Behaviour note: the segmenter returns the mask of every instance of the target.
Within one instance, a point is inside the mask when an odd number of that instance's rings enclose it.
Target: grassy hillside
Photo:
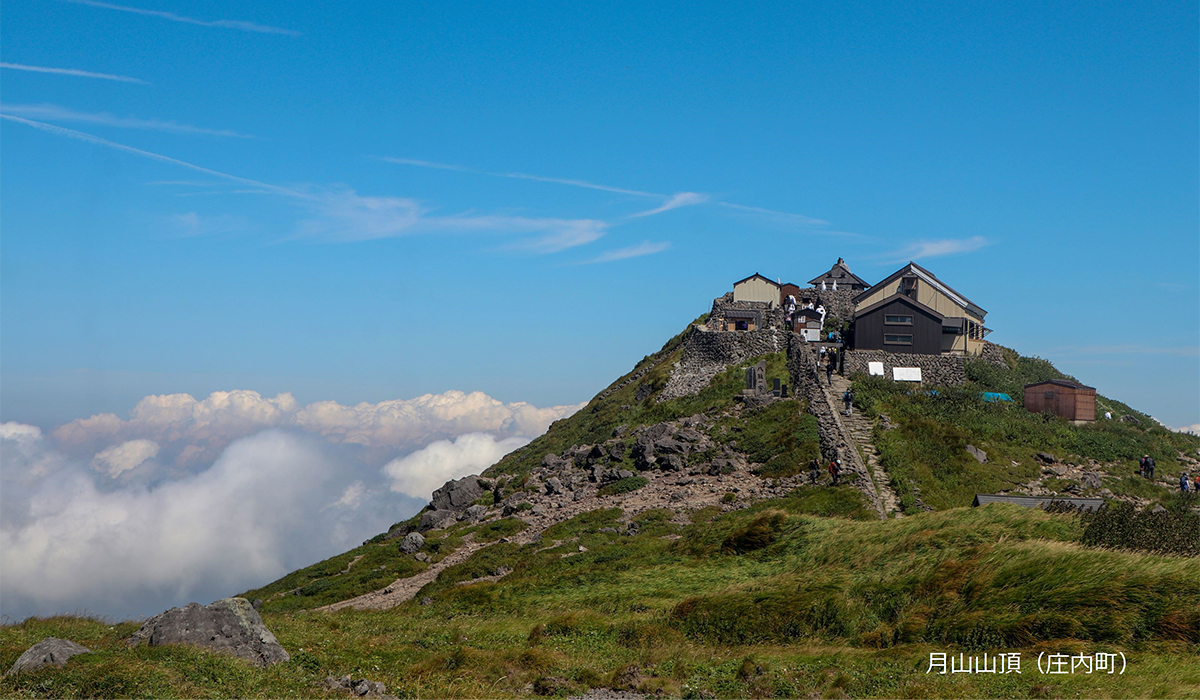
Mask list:
[[[1197,457],[1200,437],[1169,431],[1149,417],[1107,397],[1097,396],[1098,414],[1110,409],[1116,419],[1125,414],[1137,418],[1137,424],[1101,419],[1092,424],[1076,426],[1050,414],[1033,414],[1023,409],[1023,384],[1053,378],[1068,378],[1043,359],[1022,357],[1006,349],[1007,368],[978,360],[967,361],[968,385],[934,391],[915,389],[878,377],[856,376],[854,386],[857,407],[873,417],[885,413],[895,430],[877,426],[875,444],[905,512],[917,511],[917,498],[927,507],[939,509],[968,505],[976,493],[1006,492],[1041,476],[1042,465],[1034,455],[1045,451],[1063,462],[1104,473],[1103,486],[1115,494],[1163,502],[1172,495],[1180,470],[1188,467],[1181,456]],[[1137,460],[1146,453],[1157,460],[1157,475],[1164,483],[1156,485],[1137,476]],[[965,451],[968,443],[987,452],[989,461],[981,465]],[[980,392],[1008,392],[1013,402],[986,402]],[[1050,479],[1047,486],[1067,486]]]
[[[11,664],[23,649],[47,635],[73,638],[96,650],[65,668],[0,680],[3,696],[75,697],[327,696],[316,684],[329,675],[351,674],[382,681],[403,697],[477,697],[576,693],[590,687],[625,687],[683,697],[819,696],[824,697],[1200,697],[1200,560],[1082,547],[1075,517],[1001,505],[939,512],[883,522],[807,516],[799,494],[721,516],[708,509],[679,524],[667,510],[642,514],[637,535],[624,534],[619,509],[594,511],[553,527],[539,544],[496,544],[445,573],[419,593],[433,604],[410,602],[387,612],[267,613],[264,618],[294,660],[262,671],[221,656],[189,648],[126,648],[121,642],[135,627],[72,618],[33,620],[0,630],[0,664]],[[1022,675],[926,675],[929,652],[1021,650],[1026,661]],[[1130,660],[1125,675],[1041,676],[1033,665],[1038,652],[1123,651]],[[503,564],[515,570],[500,580],[471,583]]]

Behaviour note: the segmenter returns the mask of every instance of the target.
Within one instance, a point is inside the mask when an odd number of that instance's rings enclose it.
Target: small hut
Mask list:
[[[1091,422],[1095,421],[1096,392],[1095,388],[1085,386],[1069,380],[1053,379],[1026,385],[1024,389],[1024,405],[1027,410],[1034,413],[1048,411],[1075,423]]]

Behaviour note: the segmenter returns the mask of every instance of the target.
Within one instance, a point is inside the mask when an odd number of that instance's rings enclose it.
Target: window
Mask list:
[[[892,324],[913,325],[913,317],[908,315],[885,315],[885,324]]]
[[[890,334],[884,334],[884,344],[895,344],[912,345],[913,336],[909,334],[908,335]]]
[[[735,323],[735,329],[739,331],[745,331],[749,329],[748,321],[744,320],[736,320]]]

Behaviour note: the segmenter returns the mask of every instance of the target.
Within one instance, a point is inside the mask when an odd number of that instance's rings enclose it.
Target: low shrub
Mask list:
[[[638,476],[621,479],[600,488],[598,491],[598,496],[609,496],[632,492],[645,486],[650,482],[647,478]]]
[[[724,553],[742,554],[764,548],[773,543],[781,531],[786,518],[782,513],[774,512],[760,515],[746,525],[730,533],[722,543],[721,548]]]

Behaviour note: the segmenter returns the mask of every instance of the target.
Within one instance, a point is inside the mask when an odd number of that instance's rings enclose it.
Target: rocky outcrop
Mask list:
[[[419,532],[443,528],[455,522],[457,514],[453,510],[443,509],[427,510],[422,515],[418,525]]]
[[[14,675],[24,672],[33,671],[49,665],[64,666],[70,658],[79,654],[89,653],[91,650],[79,644],[67,640],[56,638],[46,638],[31,647],[22,654],[5,675]]]
[[[356,697],[375,698],[389,698],[385,684],[367,679],[354,679],[350,675],[339,677],[327,677],[323,685],[327,690],[336,691],[340,690],[349,692]]]
[[[288,661],[290,657],[263,622],[248,600],[242,598],[226,598],[205,606],[193,603],[181,608],[173,608],[149,619],[127,641],[132,647],[143,643],[155,646],[170,644],[188,644],[231,655],[262,667]]]
[[[425,539],[419,532],[409,532],[403,539],[399,546],[399,552],[407,554],[413,554],[420,550],[424,545]]]
[[[431,503],[434,510],[441,510],[462,511],[469,507],[474,501],[482,496],[484,491],[483,484],[477,476],[471,475],[461,479],[448,481],[432,494]]]

